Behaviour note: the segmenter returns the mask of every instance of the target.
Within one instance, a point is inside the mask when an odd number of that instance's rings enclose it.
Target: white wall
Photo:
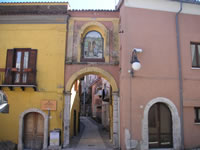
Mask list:
[[[142,8],[156,10],[172,12],[178,12],[180,8],[180,2],[173,1],[169,0],[125,0],[125,3],[124,3],[126,7]],[[194,4],[183,3],[183,8],[182,13],[189,14],[200,15],[200,5]]]

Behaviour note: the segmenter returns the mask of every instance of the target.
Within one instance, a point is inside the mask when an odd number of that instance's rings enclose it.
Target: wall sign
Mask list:
[[[59,143],[60,139],[60,135],[59,132],[55,131],[51,131],[50,134],[50,146],[59,146],[60,144]]]
[[[41,109],[44,110],[56,110],[57,105],[57,101],[55,100],[45,100],[41,101]]]

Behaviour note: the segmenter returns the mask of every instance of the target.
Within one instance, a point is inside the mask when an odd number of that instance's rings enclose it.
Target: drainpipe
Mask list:
[[[66,31],[67,29],[66,34],[65,47],[65,54],[64,67],[64,93],[66,89],[65,85],[66,81],[65,77],[66,67],[67,54],[68,48],[67,50],[68,44],[68,35],[69,31],[68,33],[69,29],[69,20],[71,16],[69,15],[71,14],[67,14],[66,19],[67,19],[66,22]]]
[[[179,14],[181,13],[182,9],[182,5],[183,5],[181,1],[180,4],[180,9],[176,14],[176,33],[177,43],[177,47],[178,63],[179,83],[179,88],[180,104],[180,113],[181,129],[181,149],[184,149],[184,131],[183,116],[183,86],[182,71],[181,56],[180,41],[179,25]]]

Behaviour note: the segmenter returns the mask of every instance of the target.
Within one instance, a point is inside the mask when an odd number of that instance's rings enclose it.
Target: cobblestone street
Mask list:
[[[80,134],[76,137],[72,138],[69,150],[109,150],[113,149],[111,144],[109,140],[109,132],[108,132],[104,130],[103,129],[100,124],[96,123],[95,121],[88,117],[81,117],[81,130]]]

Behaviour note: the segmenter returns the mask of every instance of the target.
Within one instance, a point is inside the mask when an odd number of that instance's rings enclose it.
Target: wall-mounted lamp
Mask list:
[[[131,65],[131,69],[127,71],[131,74],[132,78],[134,75],[134,71],[136,71],[140,69],[141,67],[140,61],[139,61],[137,57],[137,53],[141,53],[143,50],[138,48],[134,48],[132,51],[131,62],[130,60]]]

